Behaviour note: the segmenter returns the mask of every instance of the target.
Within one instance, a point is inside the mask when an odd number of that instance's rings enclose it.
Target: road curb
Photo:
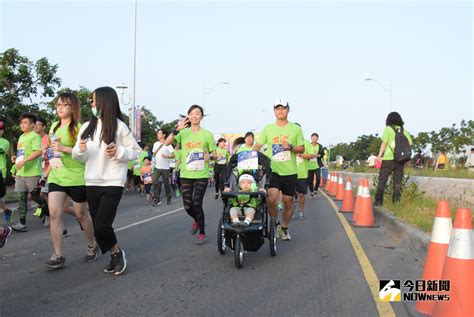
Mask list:
[[[428,243],[430,242],[430,238],[428,234],[406,223],[395,217],[395,215],[388,209],[381,207],[374,207],[375,217],[379,224],[383,225],[390,233],[392,237],[396,240],[419,261],[423,263],[426,256]]]

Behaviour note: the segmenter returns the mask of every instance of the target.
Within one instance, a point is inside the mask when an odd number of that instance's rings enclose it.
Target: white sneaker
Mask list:
[[[49,228],[50,226],[50,217],[46,216],[45,215],[44,223],[44,227]]]
[[[286,234],[283,230],[282,228],[282,237],[281,235],[282,240],[286,241],[290,241],[291,239],[291,237],[289,233],[289,229],[286,230]]]

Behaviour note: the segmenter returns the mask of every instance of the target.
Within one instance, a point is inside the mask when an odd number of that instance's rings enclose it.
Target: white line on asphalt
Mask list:
[[[127,229],[132,227],[137,226],[141,224],[146,223],[165,216],[178,212],[184,210],[184,209],[182,206],[181,208],[174,210],[146,219],[130,224],[116,229],[114,231],[116,232]]]

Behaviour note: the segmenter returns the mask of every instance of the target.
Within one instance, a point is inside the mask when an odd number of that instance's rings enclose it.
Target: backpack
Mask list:
[[[403,127],[401,127],[399,132],[395,127],[391,126],[390,127],[394,130],[395,134],[395,149],[391,149],[394,153],[394,160],[399,163],[405,163],[409,161],[410,161],[411,157],[412,151],[408,138],[404,135],[404,131]]]

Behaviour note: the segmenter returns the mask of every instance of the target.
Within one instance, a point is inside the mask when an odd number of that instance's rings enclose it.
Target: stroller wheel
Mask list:
[[[276,227],[275,220],[273,217],[270,221],[269,239],[270,241],[270,252],[271,256],[275,256],[276,254],[277,246]]]
[[[244,255],[244,251],[241,239],[238,235],[235,240],[235,266],[239,269],[242,267],[243,263]]]
[[[223,223],[223,218],[221,217],[218,225],[217,236],[217,246],[218,250],[221,255],[224,255],[226,252],[227,247],[225,239],[225,233],[222,227]]]

